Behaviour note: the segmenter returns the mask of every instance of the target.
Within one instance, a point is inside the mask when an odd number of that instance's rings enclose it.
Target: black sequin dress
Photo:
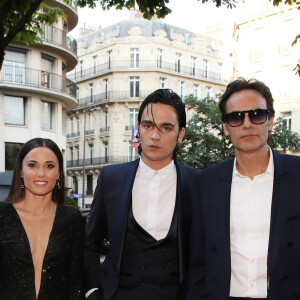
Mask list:
[[[82,274],[83,262],[82,257],[84,237],[84,223],[80,213],[77,209],[65,206],[57,208],[52,230],[50,236],[43,263],[40,289],[37,300],[80,300],[84,299],[82,287]],[[0,202],[0,300],[36,300],[34,269],[30,246],[26,233],[18,214],[12,204]]]

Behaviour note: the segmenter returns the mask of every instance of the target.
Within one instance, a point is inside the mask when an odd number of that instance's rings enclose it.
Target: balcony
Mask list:
[[[43,42],[39,47],[44,48],[54,47],[56,53],[62,56],[66,61],[66,70],[68,71],[74,69],[77,64],[77,41],[70,36],[68,36],[66,32],[57,28],[53,26],[43,25],[42,28],[44,33],[39,35],[39,36]]]
[[[104,133],[109,131],[109,126],[104,127],[100,128],[99,132],[100,130],[100,133]]]
[[[90,129],[85,131],[85,135],[93,135],[94,133],[94,129]]]
[[[133,100],[141,101],[145,99],[152,91],[145,90],[139,91],[139,96],[137,97],[130,97],[130,91],[128,90],[126,91],[112,91],[103,93],[95,94],[91,99],[90,95],[89,97],[80,98],[78,101],[78,106],[81,107],[98,104],[106,103],[112,101],[135,101]]]
[[[67,138],[72,138],[79,137],[80,136],[80,132],[72,132],[74,133],[69,133],[67,134]]]
[[[0,73],[0,88],[6,88],[16,90],[28,90],[28,91],[55,97],[60,97],[61,100],[66,102],[67,106],[73,109],[76,104],[76,84],[66,77],[56,74],[40,70],[17,66],[14,62],[4,61],[4,65]]]
[[[142,71],[153,71],[171,74],[195,79],[224,84],[226,80],[223,75],[219,73],[209,72],[204,69],[199,69],[189,66],[178,65],[178,64],[167,62],[157,63],[157,60],[147,61],[139,61],[139,67],[134,68],[130,67],[130,60],[127,61],[118,61],[108,62],[91,68],[85,69],[76,70],[68,75],[69,78],[77,82],[99,76],[105,75],[108,73],[112,72],[133,71],[137,72]]]
[[[108,156],[106,157],[101,157],[89,158],[85,159],[85,168],[95,168],[100,167],[104,165],[116,164],[128,162],[135,160],[139,157],[137,156],[132,157],[124,156]],[[83,159],[80,159],[76,160],[71,160],[67,161],[67,169],[68,171],[82,169],[84,160]]]

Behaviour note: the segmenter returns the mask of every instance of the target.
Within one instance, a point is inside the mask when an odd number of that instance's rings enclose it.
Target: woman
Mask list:
[[[84,235],[84,224],[80,212],[75,208],[64,206],[65,191],[64,182],[63,159],[62,154],[57,145],[49,139],[35,138],[24,144],[17,157],[11,188],[9,194],[4,203],[0,203],[0,300],[7,300],[74,300],[83,299],[82,282],[82,272],[83,262],[82,258]]]

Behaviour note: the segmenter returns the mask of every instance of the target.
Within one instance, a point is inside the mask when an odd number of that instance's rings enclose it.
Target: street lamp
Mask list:
[[[82,188],[83,192],[82,193],[82,208],[85,208],[85,170],[86,164],[85,157],[86,149],[85,145],[86,141],[86,117],[87,111],[91,111],[91,112],[95,111],[99,111],[101,109],[98,107],[94,107],[92,108],[86,107],[86,103],[85,101],[84,108],[84,127],[83,144],[83,184]]]

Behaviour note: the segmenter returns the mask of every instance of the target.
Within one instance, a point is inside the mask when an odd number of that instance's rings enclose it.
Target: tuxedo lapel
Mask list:
[[[110,253],[112,260],[115,264],[118,273],[121,267],[121,260],[122,256],[126,230],[128,213],[129,202],[132,196],[132,189],[136,173],[139,163],[139,159],[129,164],[128,163],[128,167],[124,173],[119,175],[124,177],[121,188],[119,189],[120,193],[119,198],[117,199],[114,218],[111,240]],[[115,188],[114,186],[110,188]]]
[[[281,160],[280,154],[274,151],[273,150],[274,164],[274,176],[273,191],[271,213],[270,228],[270,232],[268,254],[268,277],[271,272],[275,262],[276,262],[282,236],[282,232],[287,213],[288,205],[290,197],[291,198],[289,186],[290,186],[290,180],[288,175],[288,171],[286,167]]]

